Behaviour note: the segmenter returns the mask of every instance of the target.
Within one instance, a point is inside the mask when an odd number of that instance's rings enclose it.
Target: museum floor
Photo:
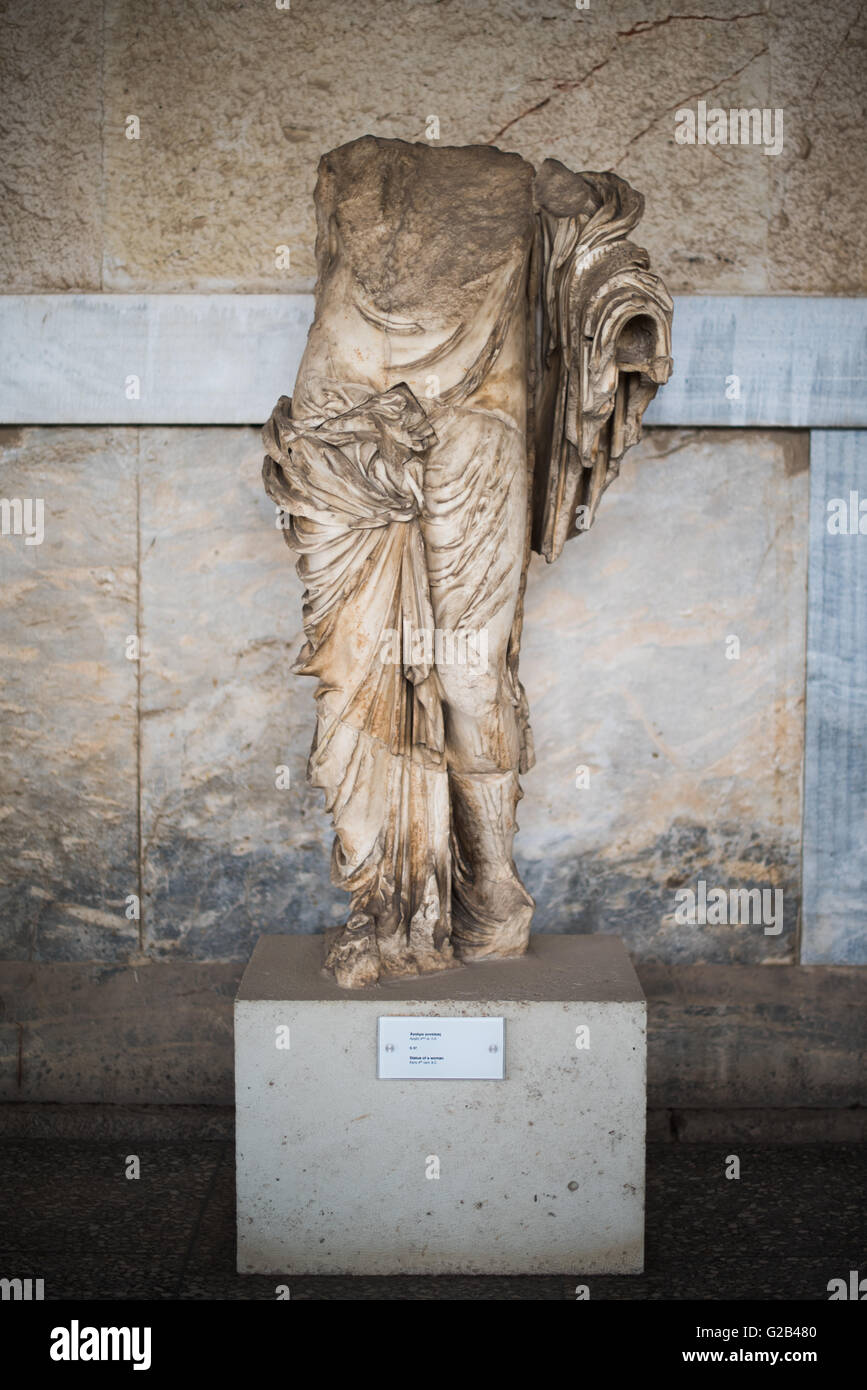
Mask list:
[[[861,1267],[867,1243],[867,1149],[851,1144],[772,1145],[655,1143],[648,1147],[647,1271],[643,1277],[581,1277],[580,1268],[563,1276],[521,1277],[290,1278],[288,1282],[293,1300],[574,1300],[576,1283],[586,1283],[592,1300],[745,1299],[827,1300],[827,1282]],[[0,1141],[0,1243],[5,1274],[45,1279],[45,1299],[273,1299],[278,1279],[234,1273],[234,1183],[232,1142],[211,1140],[178,1144],[45,1139]],[[726,1154],[735,1151],[741,1161],[740,1179],[725,1178]],[[127,1179],[125,1165],[133,1153],[140,1159],[140,1178]]]

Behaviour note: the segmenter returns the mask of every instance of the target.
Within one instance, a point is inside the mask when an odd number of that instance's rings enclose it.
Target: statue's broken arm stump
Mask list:
[[[636,974],[619,938],[533,935],[528,954],[515,961],[483,961],[443,974],[381,983],[364,990],[343,991],[321,968],[321,941],[313,936],[262,937],[244,974],[235,1007],[238,1271],[277,1274],[390,1274],[638,1273],[643,1267],[646,1062],[645,1003]],[[449,1079],[457,1072],[485,1079]]]

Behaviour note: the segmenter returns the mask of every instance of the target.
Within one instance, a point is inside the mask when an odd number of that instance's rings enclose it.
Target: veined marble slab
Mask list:
[[[815,431],[811,438],[811,461],[804,813],[802,962],[867,964],[867,433],[852,431]]]
[[[291,392],[313,313],[313,296],[305,294],[8,295],[0,298],[0,424],[240,424],[264,422],[279,395]],[[867,427],[867,300],[854,298],[683,296],[676,298],[673,336],[674,374],[647,411],[646,424],[680,426]]]

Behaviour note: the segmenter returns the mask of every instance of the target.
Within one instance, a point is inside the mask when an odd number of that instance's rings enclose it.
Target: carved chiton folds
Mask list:
[[[537,174],[522,158],[485,146],[447,148],[366,137],[325,155],[319,170],[316,311],[291,401],[282,397],[265,429],[265,489],[284,515],[284,532],[304,584],[305,644],[295,670],[318,677],[316,729],[308,767],[309,781],[324,790],[335,830],[331,877],[352,895],[346,925],[329,938],[326,964],[341,985],[355,989],[384,977],[451,968],[462,960],[520,955],[527,949],[533,905],[511,858],[520,774],[533,764],[526,698],[518,676],[524,586],[531,547],[553,561],[567,538],[588,527],[626,449],[639,438],[643,411],[670,371],[671,300],[640,249],[625,239],[641,217],[643,198],[615,174],[574,174],[550,159]]]

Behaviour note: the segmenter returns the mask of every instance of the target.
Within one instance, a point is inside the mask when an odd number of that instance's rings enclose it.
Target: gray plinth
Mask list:
[[[479,963],[432,976],[390,982],[360,991],[343,991],[322,970],[322,937],[261,937],[243,977],[235,1005],[238,1271],[277,1274],[638,1273],[643,1263],[646,1061],[644,996],[623,944],[615,937],[533,935],[531,952],[520,960]],[[377,1079],[377,1021],[386,1015],[503,1017],[506,1021],[505,1080]]]

